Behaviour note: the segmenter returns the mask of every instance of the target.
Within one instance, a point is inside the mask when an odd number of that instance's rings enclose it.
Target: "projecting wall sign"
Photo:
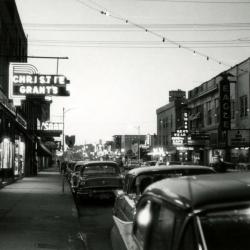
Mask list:
[[[69,92],[66,89],[66,85],[70,83],[65,76],[61,75],[39,74],[37,68],[33,65],[25,63],[10,63],[9,68],[9,98],[15,100],[25,100],[27,95],[31,95],[35,96],[39,95],[52,96],[68,96]]]

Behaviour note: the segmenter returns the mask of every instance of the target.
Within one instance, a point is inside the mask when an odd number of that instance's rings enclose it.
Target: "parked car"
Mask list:
[[[237,168],[236,164],[231,162],[221,161],[217,161],[219,162],[213,163],[211,164],[211,168],[212,166],[215,170],[215,171],[220,173],[227,172],[232,170],[236,170]]]
[[[131,170],[125,175],[123,190],[119,190],[116,194],[116,198],[113,209],[113,215],[125,221],[129,221],[133,220],[136,204],[139,198],[147,186],[159,180],[166,178],[178,177],[183,176],[190,175],[205,174],[216,173],[213,169],[208,167],[196,166],[192,165],[188,166],[177,165],[179,166],[170,166],[172,167],[163,166],[143,167]]]
[[[155,166],[157,163],[157,161],[155,160],[151,161],[147,161],[143,162],[142,167],[153,166]]]
[[[66,165],[66,173],[65,173],[67,178],[70,180],[71,175],[74,170],[74,167],[77,161],[68,161]]]
[[[244,171],[249,171],[250,169],[250,162],[239,162],[241,163],[237,163],[235,167],[237,170]]]
[[[71,165],[72,169],[68,167],[68,174],[67,174],[69,181],[71,185],[72,190],[74,193],[76,186],[77,188],[79,176],[80,175],[80,171],[83,166],[86,162],[84,161],[77,161],[72,167]]]
[[[168,166],[171,165],[182,165],[182,162],[180,161],[167,161],[166,165]]]
[[[84,163],[80,169],[80,173],[79,173],[76,185],[74,187],[75,194],[77,198],[84,197],[93,197],[106,198],[110,198],[115,196],[114,191],[122,188],[123,179],[120,170],[119,166],[116,162],[110,161],[93,161],[91,162]]]
[[[245,250],[249,249],[250,243],[250,190],[249,186],[250,180],[250,172],[235,172],[209,175],[201,175],[193,177],[171,178],[162,180],[151,185],[147,188],[138,202],[136,214],[134,220],[131,222],[124,221],[113,215],[114,225],[111,231],[111,239],[113,250],[164,250]]]
[[[131,161],[124,165],[124,169],[127,170],[129,170],[140,167],[140,163],[136,160],[132,160],[134,161]]]

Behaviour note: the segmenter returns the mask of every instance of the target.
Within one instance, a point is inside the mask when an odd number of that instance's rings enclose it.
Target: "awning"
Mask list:
[[[38,142],[37,153],[39,156],[51,156],[52,154],[50,150],[41,142]]]

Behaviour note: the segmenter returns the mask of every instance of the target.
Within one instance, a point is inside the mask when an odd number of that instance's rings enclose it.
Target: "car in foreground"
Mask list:
[[[111,231],[111,239],[113,250],[134,250],[138,249],[143,250],[228,250],[249,250],[250,242],[250,172],[235,172],[233,173],[221,173],[210,175],[203,175],[164,179],[149,186],[142,195],[137,205],[137,210],[134,220],[131,222],[124,221],[113,215],[114,225]]]
[[[194,165],[184,166],[180,165],[178,166],[173,166],[169,167],[165,166],[161,166],[143,167],[134,169],[129,171],[125,176],[123,190],[116,191],[116,197],[113,209],[113,214],[119,218],[125,221],[129,221],[133,220],[136,204],[139,198],[147,186],[159,180],[166,178],[178,177],[183,176],[190,175],[205,174],[216,173],[212,168]]]
[[[110,161],[92,161],[83,164],[80,170],[78,177],[77,182],[74,188],[75,194],[77,198],[86,197],[95,198],[93,197],[104,198],[111,198],[115,196],[114,191],[122,188],[123,178],[120,172],[119,166],[116,162]]]

